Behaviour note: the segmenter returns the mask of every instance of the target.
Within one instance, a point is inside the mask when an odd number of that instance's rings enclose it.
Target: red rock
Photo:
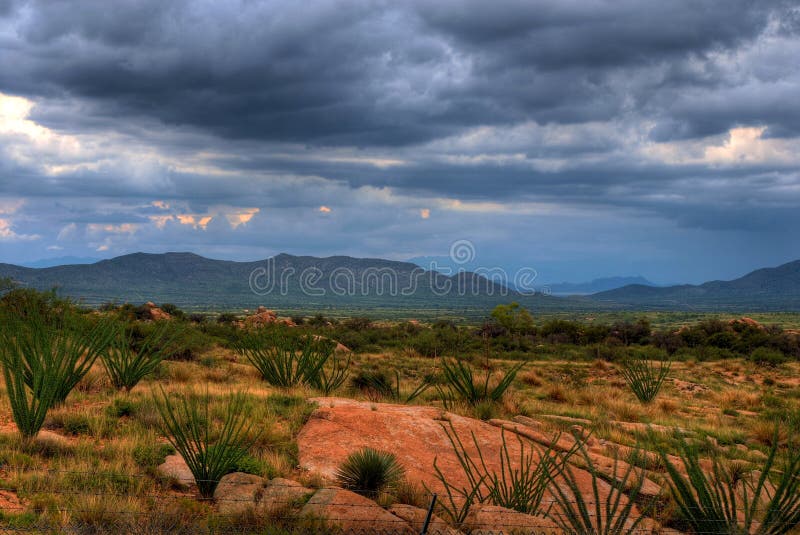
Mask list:
[[[257,503],[257,499],[264,485],[264,479],[258,476],[239,472],[235,472],[222,477],[217,486],[214,493],[214,499],[217,505],[219,512],[224,515],[239,514],[255,507]]]
[[[274,510],[292,506],[297,503],[304,497],[315,491],[305,487],[296,481],[280,478],[275,478],[266,483],[261,492],[258,501],[259,507],[269,510]]]
[[[378,504],[360,495],[343,489],[333,488],[325,488],[317,491],[303,508],[301,512],[301,516],[325,519],[328,524],[339,526],[343,531],[366,535],[371,534],[384,534],[389,533],[401,535],[414,535],[414,532],[406,521],[381,508]]]
[[[332,479],[338,467],[350,453],[366,446],[393,453],[404,467],[409,482],[425,484],[431,491],[443,494],[444,488],[436,477],[433,465],[435,459],[439,468],[455,486],[462,487],[467,485],[467,480],[445,432],[452,425],[467,451],[474,459],[478,458],[472,435],[482,450],[487,469],[491,472],[500,472],[501,429],[485,422],[452,414],[437,408],[362,402],[338,398],[317,398],[318,408],[298,435],[299,460],[302,467]],[[591,475],[584,470],[576,468],[573,473],[587,500],[594,500]],[[520,442],[507,437],[506,443],[512,460],[519,459]],[[611,487],[604,481],[597,481],[601,500],[605,500]],[[533,448],[534,456],[538,450]]]
[[[478,532],[482,535],[503,534],[507,533],[536,535],[561,531],[555,522],[542,516],[534,516],[497,506],[482,504],[476,504],[470,508],[470,511],[465,520],[463,526],[467,532],[473,533]]]
[[[420,533],[427,515],[427,510],[404,504],[395,504],[388,509],[391,513],[409,523],[415,533]],[[462,533],[452,528],[444,521],[434,514],[428,527],[428,535],[459,535]]]

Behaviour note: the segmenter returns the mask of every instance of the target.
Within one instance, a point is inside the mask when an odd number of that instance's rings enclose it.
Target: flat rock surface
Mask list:
[[[427,515],[427,510],[409,505],[401,504],[396,504],[387,509],[393,514],[409,523],[409,524],[416,533],[420,533]],[[428,527],[428,535],[459,535],[462,533],[452,528],[444,521],[434,514]]]
[[[464,529],[472,534],[478,533],[487,535],[494,534],[498,535],[507,533],[524,534],[536,534],[560,532],[559,526],[550,519],[540,516],[534,516],[507,509],[502,507],[482,504],[477,504],[472,507],[464,522]]]
[[[339,526],[343,531],[365,535],[372,534],[384,534],[411,535],[415,533],[406,521],[384,509],[374,502],[362,496],[343,489],[333,488],[325,488],[317,491],[303,508],[300,516],[308,516],[325,519],[329,524]]]
[[[478,455],[473,436],[482,450],[485,464],[489,471],[499,473],[501,469],[500,454],[502,446],[502,428],[481,421],[460,416],[432,407],[372,403],[338,398],[315,398],[319,406],[298,435],[299,460],[301,467],[320,474],[333,480],[338,467],[350,453],[366,447],[392,452],[405,469],[407,479],[413,483],[423,483],[434,492],[444,494],[444,488],[435,476],[434,461],[451,483],[459,487],[467,486],[467,481],[445,430],[451,427],[459,437],[468,453],[477,461]],[[584,470],[574,469],[574,474],[582,493],[587,500],[594,500],[591,475]],[[512,462],[520,457],[520,442],[511,432],[506,431],[506,442]],[[598,483],[600,499],[605,500],[611,487],[601,479]],[[530,448],[531,442],[524,442]]]

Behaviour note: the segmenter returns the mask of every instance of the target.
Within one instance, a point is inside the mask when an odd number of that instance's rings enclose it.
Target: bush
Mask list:
[[[367,370],[362,370],[350,380],[352,387],[363,392],[372,400],[376,400],[383,398],[409,403],[415,399],[430,387],[430,383],[426,378],[411,392],[406,395],[401,391],[400,378],[399,372],[395,371],[393,380],[385,371]]]
[[[660,450],[660,455],[667,470],[669,490],[684,520],[695,533],[726,534],[734,533],[779,534],[789,533],[800,525],[800,450],[793,448],[788,449],[786,461],[775,471],[775,465],[778,449],[778,440],[774,440],[767,456],[762,465],[755,469],[751,466],[738,463],[724,464],[713,454],[710,471],[703,470],[699,455],[699,445],[689,444],[684,437],[678,437],[680,448],[679,456],[685,468],[685,474],[675,466],[664,449]]]
[[[308,336],[291,334],[284,329],[262,329],[246,334],[235,346],[235,350],[257,368],[263,379],[273,386],[284,387],[291,387],[303,384],[320,384],[320,375],[323,367],[333,354],[334,348],[331,341]]]
[[[661,360],[657,369],[651,360],[638,356],[624,360],[620,373],[639,401],[646,404],[652,402],[658,394],[665,379],[671,368],[671,360]]]
[[[40,309],[28,308],[15,318],[5,317],[0,324],[0,359],[3,365],[3,372],[13,416],[22,435],[27,439],[36,437],[50,408],[63,402],[71,391],[85,375],[109,341],[113,332],[113,327],[110,322],[101,322],[90,328],[69,313],[58,319],[40,314]]]
[[[501,463],[500,472],[490,472],[486,465],[481,447],[473,432],[472,440],[478,459],[472,458],[450,422],[449,427],[445,431],[467,482],[467,486],[461,487],[455,486],[434,460],[434,472],[446,494],[441,505],[445,514],[456,525],[462,524],[474,503],[488,503],[535,516],[540,510],[544,495],[557,467],[555,461],[556,457],[552,448],[538,448],[536,453],[531,449],[526,450],[525,443],[518,435],[520,454],[513,462],[506,442],[505,431],[501,431],[502,446],[499,452]],[[552,444],[557,441],[559,437],[554,437]]]
[[[638,517],[631,519],[631,512],[646,480],[643,470],[630,463],[623,472],[616,452],[611,473],[618,475],[616,483],[608,488],[608,495],[605,500],[601,499],[598,482],[603,479],[603,475],[596,467],[585,446],[585,440],[576,436],[576,446],[568,452],[560,454],[561,460],[555,464],[556,469],[550,472],[550,490],[555,501],[561,511],[547,513],[562,529],[566,533],[581,534],[624,535],[638,533],[637,526],[645,519],[646,511],[642,511]],[[584,468],[591,476],[592,495],[588,501],[584,494],[585,482],[576,475],[567,459],[577,452],[581,455]]]
[[[485,380],[479,381],[475,375],[471,366],[460,360],[442,359],[442,369],[445,383],[449,391],[449,395],[439,389],[445,399],[458,399],[474,405],[487,401],[496,402],[500,400],[511,385],[517,374],[525,366],[524,362],[518,364],[511,368],[494,387],[490,387],[492,373],[487,370]]]
[[[112,344],[101,354],[101,359],[114,387],[128,392],[146,376],[153,372],[163,360],[172,342],[179,334],[168,322],[162,321],[139,342],[135,343],[132,331],[119,330]]]
[[[161,396],[153,397],[161,419],[161,431],[186,462],[195,479],[201,496],[205,498],[211,498],[220,479],[235,468],[237,464],[246,454],[258,437],[253,434],[254,422],[247,423],[246,398],[243,394],[235,394],[230,397],[225,409],[225,415],[221,428],[212,430],[212,422],[209,396],[179,396],[176,403],[161,389]]]
[[[789,361],[789,357],[778,351],[764,347],[760,347],[753,351],[747,359],[759,365],[771,367],[776,367]]]
[[[403,478],[404,470],[397,460],[394,454],[369,448],[364,448],[349,455],[336,472],[336,478],[343,488],[347,489],[374,499],[384,492],[394,489]]]

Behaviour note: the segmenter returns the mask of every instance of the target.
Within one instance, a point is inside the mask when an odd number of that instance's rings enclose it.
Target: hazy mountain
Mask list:
[[[32,268],[44,268],[64,265],[81,264],[88,264],[95,263],[102,260],[98,258],[67,256],[53,258],[41,259],[34,261],[22,263],[21,266]]]
[[[800,259],[777,267],[760,269],[734,280],[728,281],[713,281],[698,285],[681,285],[665,287],[651,287],[637,284],[595,294],[588,297],[599,303],[613,303],[636,308],[686,310],[731,310],[800,311]]]
[[[94,305],[109,301],[139,303],[147,301],[170,302],[185,308],[250,308],[260,305],[281,309],[322,311],[326,308],[367,310],[374,309],[397,310],[456,311],[461,315],[484,315],[497,304],[516,300],[535,310],[546,310],[597,307],[585,300],[523,295],[471,272],[449,276],[425,270],[412,263],[338,256],[322,258],[281,254],[266,260],[251,262],[213,260],[190,253],[147,254],[135,253],[86,265],[67,265],[37,269],[0,263],[0,277],[10,277],[21,285],[42,289],[57,288],[60,293]]]
[[[655,284],[640,276],[631,276],[629,277],[614,277],[598,278],[589,282],[575,283],[566,282],[548,285],[553,295],[586,295],[615,289],[630,285],[656,286]]]

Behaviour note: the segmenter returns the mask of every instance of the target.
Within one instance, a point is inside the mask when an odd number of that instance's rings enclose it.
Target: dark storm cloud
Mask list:
[[[624,69],[623,80],[648,75],[637,69],[669,62],[673,65],[754,40],[772,17],[782,16],[781,3],[740,0],[692,2],[421,2],[397,4],[377,1],[212,3],[176,1],[50,1],[29,2],[15,15],[19,39],[9,46],[17,49],[0,60],[0,89],[25,94],[70,95],[88,100],[87,113],[111,120],[148,115],[168,124],[197,126],[227,137],[345,146],[408,145],[436,139],[476,125],[517,123],[526,120],[563,123],[606,120],[625,112],[630,99],[649,100],[651,87],[644,84],[621,87],[612,77]],[[728,109],[697,118],[692,111],[704,101],[683,103],[678,119],[668,120],[653,109],[659,139],[721,132],[737,120]],[[754,120],[769,121],[773,132],[795,132],[796,120],[785,121],[773,102],[748,114]],[[660,83],[690,88],[698,82],[672,73]]]

